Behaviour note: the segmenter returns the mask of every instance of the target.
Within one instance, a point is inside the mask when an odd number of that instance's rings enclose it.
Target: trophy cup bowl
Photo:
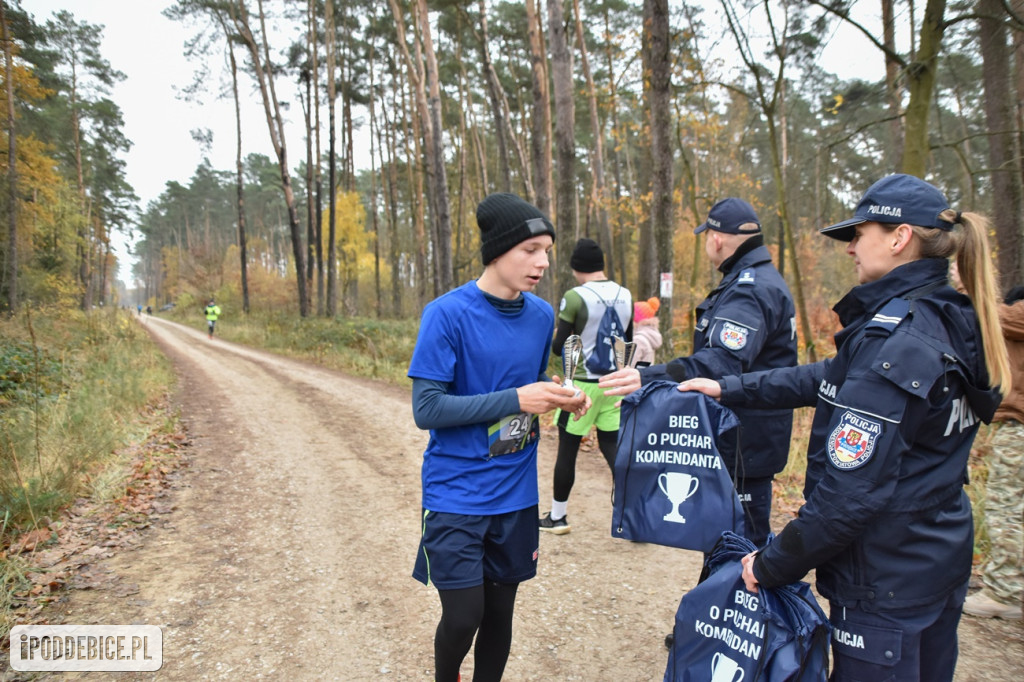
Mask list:
[[[628,342],[617,336],[612,336],[613,351],[615,360],[616,368],[620,370],[631,365],[636,351],[636,342]]]
[[[699,479],[689,474],[680,472],[667,472],[659,475],[658,480],[659,487],[673,505],[671,511],[663,517],[663,520],[678,523],[686,523],[685,519],[678,511],[678,506],[692,496],[696,491],[700,483]]]
[[[744,676],[744,671],[737,662],[720,652],[716,652],[713,657],[711,666],[712,670],[712,677],[711,682],[741,682]]]
[[[581,360],[583,346],[581,337],[578,335],[570,335],[563,344],[562,360],[563,378],[563,385],[571,388],[575,388],[573,381]]]

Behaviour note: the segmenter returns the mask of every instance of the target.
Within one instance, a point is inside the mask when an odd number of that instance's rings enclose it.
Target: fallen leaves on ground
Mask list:
[[[156,433],[147,441],[129,448],[120,460],[128,459],[128,474],[124,494],[105,503],[81,497],[65,510],[58,521],[42,520],[43,526],[16,535],[0,553],[0,560],[19,561],[22,579],[11,586],[13,598],[6,627],[27,623],[40,624],[40,612],[47,604],[62,599],[69,589],[93,589],[113,585],[114,595],[125,597],[139,592],[137,585],[115,584],[117,579],[98,563],[120,550],[132,548],[141,542],[140,531],[150,526],[155,517],[169,514],[175,507],[169,496],[187,460],[185,455],[188,438],[184,430],[173,433]],[[0,643],[0,650],[5,650],[9,644],[5,636]]]

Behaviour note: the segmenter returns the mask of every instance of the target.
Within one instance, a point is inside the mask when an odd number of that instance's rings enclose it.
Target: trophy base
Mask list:
[[[674,510],[663,517],[663,520],[676,523],[686,523],[686,519]]]

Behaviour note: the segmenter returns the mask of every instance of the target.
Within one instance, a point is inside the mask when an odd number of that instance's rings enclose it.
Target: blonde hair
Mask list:
[[[999,321],[998,307],[997,271],[991,257],[988,238],[989,222],[985,216],[975,213],[958,213],[951,209],[947,209],[938,216],[948,222],[961,225],[964,229],[951,231],[911,226],[921,245],[920,256],[924,258],[950,258],[955,255],[961,281],[976,310],[980,327],[987,371],[989,376],[990,386],[998,386],[1002,395],[1007,395],[1011,388],[1012,380],[1007,352]]]

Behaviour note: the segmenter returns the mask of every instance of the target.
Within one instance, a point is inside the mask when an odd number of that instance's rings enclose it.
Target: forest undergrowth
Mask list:
[[[105,503],[125,497],[133,476],[130,452],[155,435],[173,430],[173,420],[165,401],[174,376],[167,360],[155,350],[145,330],[122,309],[97,310],[89,314],[63,308],[24,308],[17,317],[0,320],[0,581],[0,636],[5,635],[16,615],[11,611],[37,605],[62,587],[62,580],[38,571],[38,555],[59,541],[67,523],[66,512],[82,499]]]

